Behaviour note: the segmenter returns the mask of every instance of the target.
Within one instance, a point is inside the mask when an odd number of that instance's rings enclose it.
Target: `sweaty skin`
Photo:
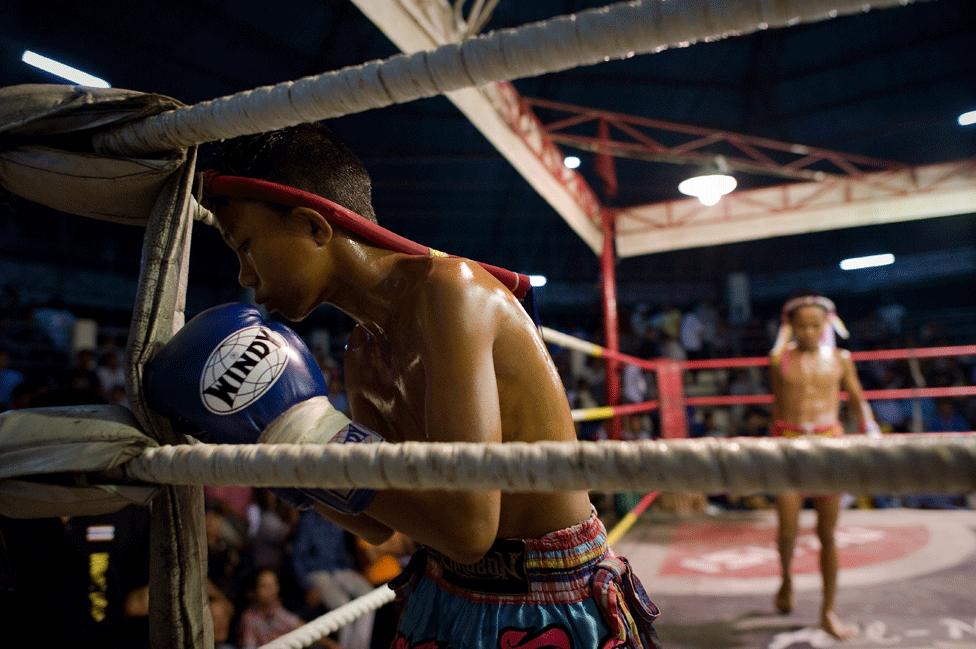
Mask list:
[[[828,425],[838,421],[841,388],[848,392],[850,407],[864,428],[863,392],[848,351],[820,345],[820,337],[827,322],[825,309],[815,305],[796,308],[790,319],[796,339],[770,367],[774,398],[773,417],[801,429]],[[820,565],[823,582],[823,600],[821,610],[821,626],[828,632],[842,640],[857,635],[857,629],[845,624],[834,611],[838,563],[834,532],[839,515],[840,495],[820,495],[812,498],[817,514],[817,533],[821,546]],[[799,513],[803,503],[803,495],[796,493],[784,493],[777,496],[778,530],[778,546],[781,562],[782,584],[774,599],[775,606],[782,614],[792,611],[793,597],[790,571],[799,523]]]
[[[279,210],[254,201],[230,200],[216,211],[224,240],[238,254],[241,286],[254,288],[257,302],[291,320],[301,320],[319,304],[328,303],[348,313],[358,324],[350,337],[345,362],[345,379],[353,420],[382,434],[389,442],[414,441],[449,442],[574,441],[576,437],[562,382],[532,321],[512,294],[478,265],[465,259],[416,257],[395,253],[367,244],[330,225],[317,211],[303,207]],[[320,506],[319,512],[375,544],[385,539],[396,529],[458,561],[467,563],[479,560],[496,538],[535,537],[579,523],[589,516],[590,506],[586,492],[503,494],[498,491],[388,491],[380,491],[363,514],[349,517]]]

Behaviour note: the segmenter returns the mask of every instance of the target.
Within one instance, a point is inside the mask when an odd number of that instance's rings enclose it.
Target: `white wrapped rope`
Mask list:
[[[95,146],[103,152],[132,153],[172,149],[346,115],[493,82],[529,77],[604,61],[748,33],[762,29],[796,25],[869,10],[909,4],[911,0],[634,0],[487,34],[429,51],[405,54],[279,84],[259,88],[169,111],[95,137]]]
[[[216,217],[211,211],[201,204],[195,199],[191,197],[191,207],[190,209],[193,219],[206,225],[213,227],[217,227]]]
[[[388,586],[384,585],[371,592],[325,614],[303,626],[275,639],[271,642],[261,646],[260,649],[302,649],[346,626],[368,613],[377,609],[394,600],[396,594]]]
[[[603,354],[603,348],[599,345],[571,335],[563,333],[542,325],[541,329],[544,340],[548,343],[558,345],[565,348],[581,352],[592,357],[601,357]]]
[[[798,490],[816,493],[847,491],[855,493],[976,492],[976,434],[924,434],[890,436],[880,439],[852,435],[836,438],[713,438],[627,442],[554,442],[487,444],[464,443],[334,444],[182,445],[147,449],[122,468],[128,477],[148,482],[171,484],[275,486],[346,488],[355,486],[382,489],[501,489],[506,491],[633,490],[694,491],[717,493],[773,493]]]

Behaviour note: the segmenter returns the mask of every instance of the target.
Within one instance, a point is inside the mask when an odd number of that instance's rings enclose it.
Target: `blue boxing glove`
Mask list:
[[[354,424],[328,402],[325,380],[312,355],[297,334],[282,324],[265,321],[257,309],[247,304],[231,303],[208,309],[189,321],[147,365],[144,374],[145,397],[152,408],[169,417],[180,417],[205,433],[201,438],[218,443],[370,443],[384,441],[378,434]],[[341,512],[354,514],[361,512],[372,500],[376,491],[365,489],[284,489],[276,491],[287,501],[301,507],[311,506],[306,497],[295,503],[295,494],[301,493]]]

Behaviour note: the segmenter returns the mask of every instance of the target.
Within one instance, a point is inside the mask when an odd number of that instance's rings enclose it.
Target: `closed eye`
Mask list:
[[[250,244],[250,239],[245,239],[236,249],[237,252],[241,254],[245,254],[248,252]]]

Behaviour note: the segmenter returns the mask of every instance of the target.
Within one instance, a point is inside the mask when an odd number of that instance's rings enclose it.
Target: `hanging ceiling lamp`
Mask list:
[[[698,174],[681,182],[678,186],[678,191],[686,195],[696,197],[703,205],[712,206],[718,203],[721,197],[732,192],[738,186],[735,178],[728,174],[729,168],[727,162],[723,156],[717,156],[713,161],[700,170]]]

